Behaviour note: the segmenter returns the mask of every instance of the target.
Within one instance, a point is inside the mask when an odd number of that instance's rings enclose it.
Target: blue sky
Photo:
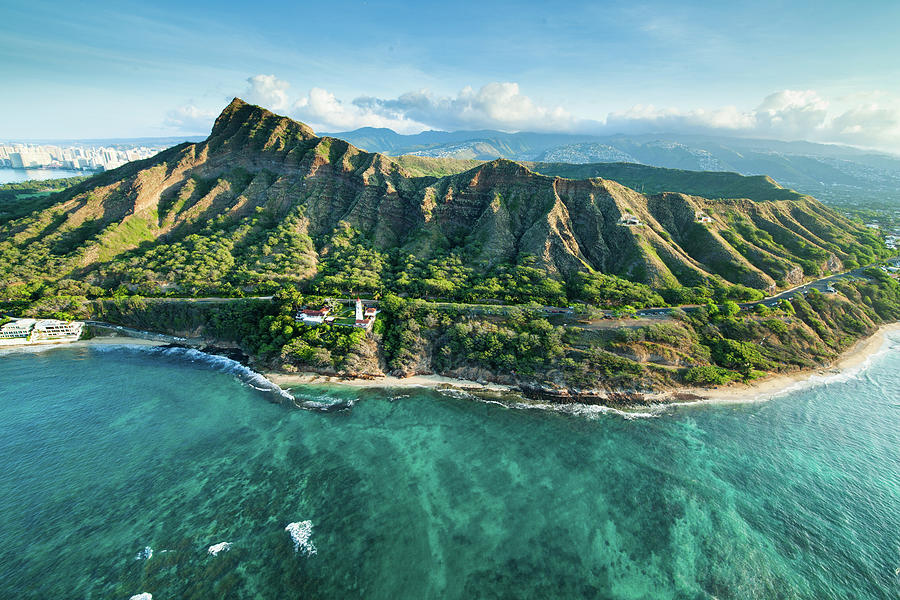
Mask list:
[[[841,142],[900,150],[900,2],[867,2],[855,7],[845,2],[597,2],[568,4],[520,2],[241,2],[133,2],[77,3],[6,0],[0,8],[0,138],[126,137],[206,133],[214,115],[236,94],[309,122],[319,130],[339,131],[365,125],[389,126],[399,130],[479,128],[613,132],[677,130]]]

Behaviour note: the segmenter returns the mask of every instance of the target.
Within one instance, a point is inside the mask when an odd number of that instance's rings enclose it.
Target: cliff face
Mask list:
[[[676,193],[644,195],[608,179],[575,179],[537,174],[519,163],[500,159],[445,177],[414,176],[386,155],[364,152],[341,140],[318,136],[307,126],[236,99],[219,116],[207,141],[176,146],[154,157],[96,176],[64,193],[56,205],[0,227],[0,241],[27,258],[4,273],[12,280],[28,278],[25,270],[108,283],[117,276],[113,265],[127,259],[132,269],[156,249],[189,240],[194,251],[221,252],[220,271],[249,286],[262,277],[299,281],[313,277],[340,221],[350,224],[373,249],[411,254],[424,259],[456,249],[481,268],[514,261],[523,254],[533,255],[550,275],[564,277],[578,271],[596,270],[659,286],[700,284],[712,276],[762,289],[789,283],[872,252],[872,234],[810,198],[764,201],[716,200]],[[147,260],[147,278],[164,284],[171,275]]]

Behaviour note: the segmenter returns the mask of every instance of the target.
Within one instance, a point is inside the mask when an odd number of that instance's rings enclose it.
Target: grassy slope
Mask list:
[[[613,180],[625,186],[645,194],[676,192],[713,199],[724,198],[745,198],[757,201],[786,200],[798,200],[804,197],[801,193],[781,187],[768,176],[746,176],[729,172],[693,171],[655,167],[632,163],[605,163],[583,164],[520,162],[535,173],[572,179],[603,178]],[[469,170],[484,161],[412,156],[401,156],[393,159],[413,175],[441,177]]]
[[[756,201],[799,200],[804,196],[792,190],[783,188],[768,176],[745,176],[735,173],[726,172],[692,171],[662,168],[630,163],[569,164],[562,163],[523,163],[533,170],[543,174],[574,179],[581,179],[597,177],[614,180],[626,186],[646,194],[653,194],[665,192],[676,192],[708,198],[746,198]]]
[[[687,191],[698,196],[671,194],[647,197],[608,179],[557,179],[504,159],[487,163],[418,157],[391,158],[362,151],[341,140],[317,137],[304,125],[238,101],[226,108],[206,143],[178,145],[155,156],[96,176],[49,199],[22,199],[22,210],[39,209],[15,221],[0,224],[0,296],[36,295],[27,285],[41,279],[56,287],[59,277],[112,289],[122,285],[150,296],[177,290],[190,294],[231,295],[238,291],[261,293],[259,286],[289,283],[317,286],[324,294],[350,290],[373,293],[396,292],[467,300],[456,288],[474,289],[488,277],[482,297],[501,298],[496,290],[536,288],[549,277],[569,282],[575,272],[598,271],[661,287],[707,284],[711,276],[765,290],[780,280],[790,284],[852,261],[866,264],[880,252],[871,234],[815,202],[783,189],[764,177],[747,177],[726,173],[698,173],[624,164],[530,166],[577,177],[592,175],[631,177],[646,189]],[[501,268],[525,257],[537,261],[519,273]],[[636,215],[646,226],[627,228],[618,224],[624,214]],[[396,285],[399,280],[435,283],[424,290]],[[716,221],[702,226],[695,221],[697,212],[709,213]],[[543,301],[562,294],[523,295],[517,297]],[[758,200],[706,201],[701,196]]]

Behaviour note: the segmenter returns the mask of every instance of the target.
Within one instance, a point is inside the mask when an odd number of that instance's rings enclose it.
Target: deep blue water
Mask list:
[[[651,418],[626,418],[617,414],[578,415],[506,406],[435,391],[308,387],[292,390],[302,402],[350,406],[335,412],[300,409],[227,362],[175,351],[94,347],[0,354],[0,598],[124,598],[146,591],[156,600],[198,598],[686,598],[897,599],[900,587],[900,351],[885,352],[860,373],[761,403],[671,408]],[[286,527],[293,522],[305,535],[297,549]],[[209,546],[228,541],[231,550],[209,555]]]

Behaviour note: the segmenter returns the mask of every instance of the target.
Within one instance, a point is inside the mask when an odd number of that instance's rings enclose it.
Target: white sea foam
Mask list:
[[[20,345],[18,346],[8,346],[0,347],[0,356],[3,356],[17,354],[33,354],[56,350],[63,348],[71,348],[73,343],[61,343],[59,344]]]
[[[313,525],[310,520],[290,523],[284,529],[289,533],[294,544],[295,552],[299,552],[302,549],[305,554],[309,556],[317,554],[317,550],[310,540]]]
[[[232,545],[230,542],[222,542],[212,545],[208,549],[208,554],[213,556],[217,556],[221,552],[228,552]]]
[[[610,414],[619,416],[626,419],[654,418],[658,416],[660,411],[654,408],[648,410],[644,409],[640,411],[624,410],[603,405],[575,403],[552,403],[530,402],[516,402],[507,404],[510,408],[519,409],[543,410],[564,413],[589,418],[597,418],[601,415]]]
[[[140,551],[139,551],[135,557],[135,560],[147,560],[153,557],[153,549],[149,546],[147,546]]]
[[[209,354],[193,348],[125,345],[94,346],[97,351],[123,350],[161,356],[178,360],[186,360],[192,363],[201,363],[217,371],[232,375],[248,387],[270,395],[280,401],[289,400],[298,408],[326,412],[344,410],[354,407],[355,399],[336,398],[327,394],[304,398],[297,398],[289,391],[282,388],[262,375],[234,360],[225,356]]]
[[[596,418],[604,414],[614,414],[627,419],[648,418],[656,417],[660,411],[654,408],[647,412],[646,410],[638,411],[625,410],[602,405],[575,403],[552,403],[523,400],[519,401],[485,397],[457,388],[443,388],[436,390],[442,395],[453,398],[478,401],[487,404],[499,405],[509,409],[524,410],[543,410],[569,414],[589,418]]]
[[[824,371],[811,375],[806,379],[795,383],[787,387],[769,394],[762,394],[751,398],[756,401],[762,401],[787,395],[812,388],[851,381],[859,378],[878,360],[890,353],[900,349],[900,346],[893,344],[888,338],[879,349],[866,357],[864,361],[854,367],[842,370]]]
[[[294,398],[294,403],[297,408],[327,412],[346,410],[351,408],[356,404],[356,399],[339,398],[325,393],[313,396],[306,395]]]
[[[478,396],[462,389],[449,387],[447,388],[438,388],[436,391],[442,395],[452,398],[467,400],[479,400]]]
[[[257,390],[273,394],[287,400],[294,400],[294,396],[269,380],[261,374],[254,371],[234,360],[224,356],[208,354],[192,348],[165,348],[160,350],[165,354],[171,356],[181,356],[193,362],[202,362],[221,372],[231,374],[247,385]]]
[[[294,402],[296,407],[303,409],[325,412],[330,412],[350,409],[355,404],[355,400],[341,400],[343,401],[331,402],[305,401]]]
[[[128,599],[131,600],[152,600],[152,594],[150,593],[144,592],[146,593],[135,594],[137,595],[133,595]]]
[[[125,348],[131,351],[189,361],[193,363],[202,363],[219,372],[230,374],[246,385],[262,392],[271,394],[277,398],[287,400],[294,401],[294,396],[262,375],[243,365],[239,362],[224,356],[209,354],[193,348],[148,346],[111,346],[97,346],[93,348],[98,351],[121,350]]]

